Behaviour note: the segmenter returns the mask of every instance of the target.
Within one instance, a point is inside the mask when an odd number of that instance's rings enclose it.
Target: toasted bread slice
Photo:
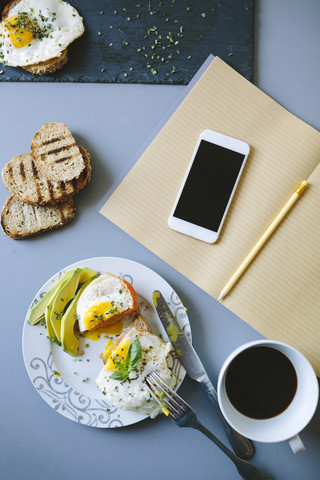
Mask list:
[[[79,177],[85,166],[83,157],[78,146],[76,144],[75,140],[67,126],[61,123],[51,123],[43,126],[35,135],[31,144],[31,150],[36,166],[48,180],[63,181],[70,181]]]
[[[135,319],[128,327],[123,330],[121,334],[114,343],[113,348],[115,348],[121,341],[133,328],[139,331],[142,331],[152,333],[152,330],[149,324],[146,319],[146,318],[139,314]]]
[[[147,322],[146,318],[139,314],[133,322],[126,328],[130,329],[135,328],[136,330],[150,332],[148,333],[152,333],[152,330],[148,322]],[[123,333],[124,336],[126,332],[126,329]]]
[[[33,74],[38,75],[45,75],[53,73],[62,68],[68,61],[68,50],[69,49],[65,48],[59,57],[55,57],[49,60],[26,66],[21,67],[25,70]]]
[[[91,169],[90,155],[83,146],[79,146],[80,151],[84,159],[85,166],[78,179],[66,182],[60,181],[53,181],[47,180],[37,168],[31,154],[24,154],[15,157],[4,166],[2,170],[2,174],[3,182],[10,192],[23,202],[35,205],[53,204],[59,202],[65,201],[70,197],[79,192],[91,179]]]
[[[61,227],[73,219],[75,215],[75,208],[72,199],[66,202],[58,204],[57,206],[34,206],[22,202],[17,198],[12,196],[7,199],[2,209],[1,216],[1,225],[5,234],[14,239],[21,239],[30,237],[41,233],[47,231]]]

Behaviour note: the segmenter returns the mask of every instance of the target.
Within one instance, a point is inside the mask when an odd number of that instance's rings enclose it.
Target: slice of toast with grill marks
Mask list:
[[[83,158],[79,148],[76,144],[75,140],[67,126],[61,123],[51,123],[43,126],[35,135],[31,144],[31,150],[36,166],[48,180],[63,181],[70,181],[79,177],[85,166]]]
[[[53,206],[35,206],[24,203],[14,196],[12,196],[7,199],[2,209],[1,216],[1,225],[5,234],[14,239],[21,239],[30,237],[41,233],[47,231],[61,227],[73,219],[75,215],[75,208],[72,199],[66,202]]]
[[[91,166],[90,155],[83,146],[79,146],[80,151],[84,159],[85,167],[77,179],[65,182],[48,180],[36,166],[32,154],[24,154],[15,157],[4,166],[2,170],[2,174],[3,182],[10,192],[23,202],[35,205],[53,204],[59,202],[65,201],[70,197],[79,192],[91,179]]]

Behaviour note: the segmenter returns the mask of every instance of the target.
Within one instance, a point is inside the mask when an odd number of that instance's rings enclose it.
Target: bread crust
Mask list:
[[[91,173],[92,169],[89,152],[83,147],[79,145],[79,148],[84,160],[85,167],[78,178],[74,181],[62,182],[64,181],[48,181],[37,168],[34,162],[31,154],[26,154],[15,157],[2,168],[2,178],[5,185],[11,193],[17,197],[21,201],[33,205],[43,205],[54,204],[65,201],[76,194],[85,187],[91,178]]]
[[[75,215],[75,208],[72,199],[56,206],[32,206],[22,202],[14,196],[7,198],[1,212],[1,227],[6,235],[14,239],[23,239],[31,237],[47,231],[59,228],[72,220]]]
[[[30,73],[41,76],[53,73],[62,68],[68,61],[68,51],[66,47],[59,57],[55,57],[49,60],[35,64],[21,67]]]
[[[152,333],[152,330],[149,324],[146,319],[146,318],[139,314],[128,327],[124,329],[119,338],[115,341],[114,346],[115,347],[119,344],[124,337],[134,328],[139,331],[142,331]]]
[[[3,10],[2,15],[2,21],[6,20],[6,18],[8,18],[10,10],[15,7],[19,2],[20,4],[20,0],[12,0],[6,4]]]

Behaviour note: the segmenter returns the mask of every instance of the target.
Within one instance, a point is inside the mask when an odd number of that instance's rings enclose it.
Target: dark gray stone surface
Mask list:
[[[70,3],[77,9],[84,19],[86,30],[83,36],[69,47],[69,62],[63,69],[55,74],[44,76],[32,75],[21,68],[5,67],[0,77],[0,81],[75,82],[130,83],[163,84],[187,84],[211,52],[220,57],[248,79],[253,80],[254,6],[254,0],[124,0],[120,2],[116,0],[95,0],[91,2],[84,0],[74,0]]]

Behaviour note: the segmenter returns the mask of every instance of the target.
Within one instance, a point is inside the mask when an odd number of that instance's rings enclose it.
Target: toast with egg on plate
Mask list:
[[[84,159],[77,144],[68,127],[63,123],[52,122],[41,127],[39,131],[34,135],[31,145],[31,151],[36,166],[48,180],[61,181],[71,181],[78,178],[85,167]]]
[[[105,325],[110,325],[118,321],[124,317],[135,317],[140,313],[138,298],[133,286],[129,282],[124,279],[107,272],[99,276],[88,285],[79,298],[77,305],[77,316],[80,332],[90,331]]]
[[[3,64],[16,67],[21,67],[33,74],[42,75],[53,73],[63,67],[68,62],[68,55],[67,46],[84,33],[83,19],[73,7],[66,2],[59,0],[11,0],[4,8],[0,27],[2,39],[0,50],[0,57]]]
[[[65,201],[85,187],[91,178],[91,166],[90,155],[85,148],[79,145],[79,148],[84,160],[85,166],[80,175],[75,181],[51,181],[46,178],[36,166],[33,157],[30,153],[16,156],[3,167],[2,172],[2,178],[5,185],[11,193],[17,197],[22,202],[34,205],[40,205],[53,204]]]
[[[12,196],[7,199],[2,209],[1,216],[1,225],[3,230],[6,235],[14,239],[21,239],[30,237],[40,233],[59,228],[72,220],[75,215],[75,208],[72,199],[56,205],[45,206],[31,205],[24,203],[14,196]]]

